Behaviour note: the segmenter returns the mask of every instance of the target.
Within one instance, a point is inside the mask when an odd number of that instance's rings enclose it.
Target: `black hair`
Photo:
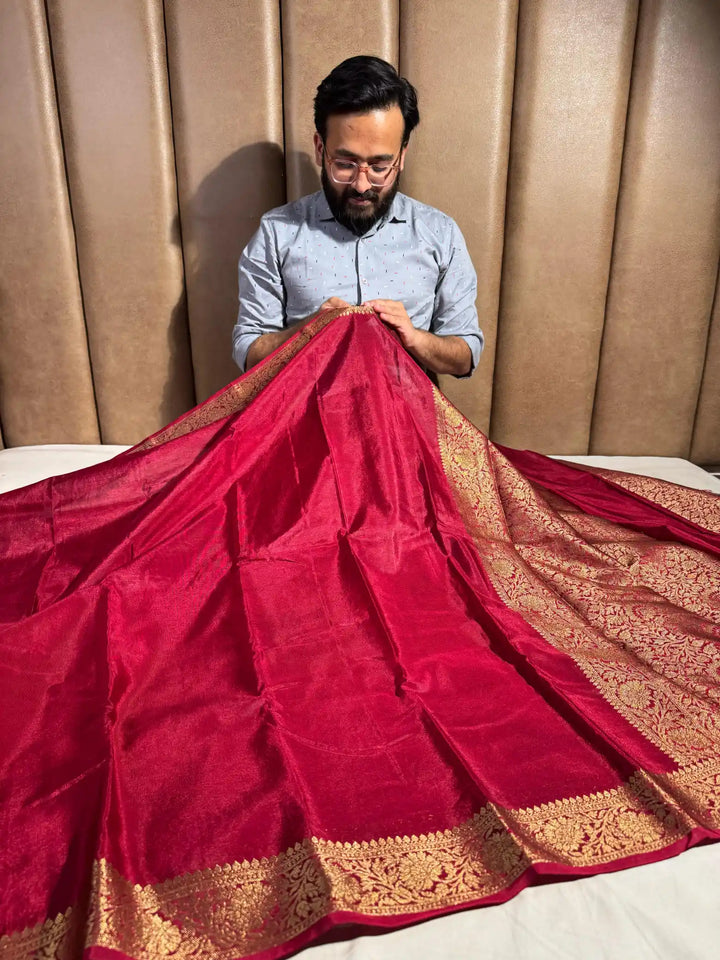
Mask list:
[[[328,116],[337,114],[362,113],[377,109],[386,109],[394,105],[399,106],[404,120],[403,147],[407,145],[411,133],[419,121],[416,89],[404,78],[400,77],[393,66],[380,58],[372,56],[354,56],[337,65],[318,87],[314,103],[314,117],[316,129],[324,143],[326,137]]]

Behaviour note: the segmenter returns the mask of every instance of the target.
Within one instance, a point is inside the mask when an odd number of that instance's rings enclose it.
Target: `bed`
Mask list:
[[[482,366],[473,379],[442,384],[451,400],[497,443],[536,450],[667,455],[562,458],[720,491],[720,481],[689,461],[720,465],[720,289],[718,285],[720,137],[720,5],[704,2],[606,3],[599,15],[596,0],[439,0],[435,3],[368,0],[359,26],[356,4],[296,3],[209,0],[205,3],[43,3],[39,0],[10,0],[2,5],[0,134],[10,148],[0,156],[0,261],[3,267],[0,343],[0,493],[107,460],[128,447],[96,444],[99,439],[135,442],[161,428],[238,376],[227,347],[237,310],[237,259],[265,211],[319,188],[318,173],[312,161],[312,98],[321,76],[347,56],[368,51],[395,61],[419,90],[423,122],[412,140],[402,190],[456,218],[480,278],[478,308],[487,342]],[[569,882],[530,887],[506,904],[449,915],[376,937],[366,932],[309,947],[314,960],[416,958],[529,958],[715,958],[720,926],[720,845],[706,845],[661,862]]]

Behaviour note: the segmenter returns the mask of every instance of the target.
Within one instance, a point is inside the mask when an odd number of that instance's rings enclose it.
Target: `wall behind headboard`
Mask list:
[[[135,442],[235,378],[229,334],[236,314],[236,260],[265,210],[317,188],[319,177],[311,160],[312,100],[317,83],[342,58],[364,51],[393,61],[418,88],[422,121],[411,142],[402,189],[456,217],[465,235],[479,275],[478,308],[488,347],[471,381],[443,381],[443,389],[493,440],[546,452],[667,455],[720,463],[720,0],[325,0],[4,0],[0,6],[0,420],[5,445],[57,442]]]

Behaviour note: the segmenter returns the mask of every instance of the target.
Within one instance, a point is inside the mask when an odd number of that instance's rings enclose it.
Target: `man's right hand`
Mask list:
[[[333,296],[328,299],[319,307],[319,311],[322,311],[330,309],[345,309],[350,307],[351,305],[339,297]]]
[[[334,296],[324,301],[314,313],[307,317],[280,331],[267,333],[260,336],[252,343],[247,353],[245,369],[248,370],[266,357],[302,328],[320,312],[330,309],[345,309],[352,306],[341,298]]]

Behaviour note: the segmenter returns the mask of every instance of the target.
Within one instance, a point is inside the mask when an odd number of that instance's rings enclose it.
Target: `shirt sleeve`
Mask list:
[[[283,330],[285,323],[285,295],[274,232],[270,223],[263,218],[258,230],[251,239],[240,257],[238,271],[239,306],[238,317],[232,332],[232,354],[235,362],[244,372],[248,349],[261,334]]]
[[[473,372],[479,360],[484,343],[484,338],[479,326],[475,303],[477,294],[477,278],[462,234],[456,223],[452,221],[449,256],[446,267],[442,272],[436,289],[431,332],[441,336],[458,336],[465,340],[471,350],[472,360],[470,371],[462,376],[469,377]]]

